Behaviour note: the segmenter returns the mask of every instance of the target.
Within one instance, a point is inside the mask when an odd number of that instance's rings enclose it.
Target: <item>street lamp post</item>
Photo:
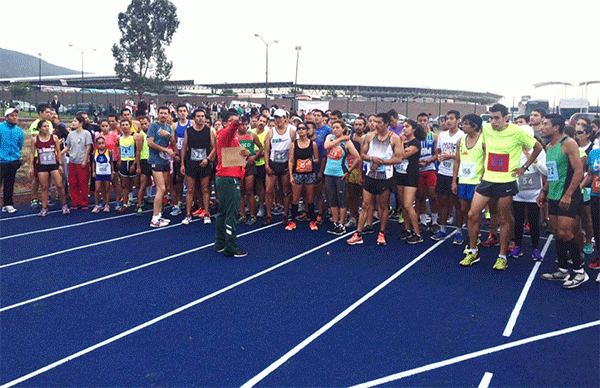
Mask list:
[[[42,58],[42,53],[38,53],[39,59],[39,74],[38,87],[40,90],[41,92],[41,73],[42,61],[41,56]]]
[[[265,107],[268,108],[268,48],[270,44],[274,43],[278,43],[278,41],[276,40],[272,40],[271,42],[267,43],[259,34],[255,34],[255,36],[260,38],[263,42],[265,44],[266,50],[266,71],[265,92]]]
[[[69,47],[71,47],[75,49],[81,53],[81,101],[83,104],[83,99],[84,79],[84,51],[81,50],[75,46],[71,44],[69,44]],[[96,51],[96,49],[92,49],[92,51]]]
[[[292,106],[292,110],[295,110],[296,106],[297,92],[297,85],[298,71],[299,57],[299,53],[301,49],[301,46],[295,46],[295,49],[297,53],[296,70],[295,74],[294,89],[294,98]]]

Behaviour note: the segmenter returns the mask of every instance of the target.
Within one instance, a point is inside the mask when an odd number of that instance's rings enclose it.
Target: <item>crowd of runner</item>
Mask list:
[[[578,120],[575,127],[566,126],[563,117],[539,109],[510,123],[507,108],[499,103],[489,108],[490,123],[483,123],[481,117],[452,110],[442,117],[440,134],[433,132],[428,113],[401,122],[396,111],[359,116],[349,129],[340,112],[315,110],[293,115],[283,109],[221,109],[219,114],[202,106],[190,112],[188,104],[158,107],[152,115],[133,116],[130,107],[95,124],[85,113],[79,113],[68,126],[62,123],[54,107],[43,104],[38,107],[39,117],[28,127],[31,134],[28,173],[33,182],[33,207],[40,207],[39,216],[48,216],[50,182],[54,183],[64,213],[89,210],[89,196],[93,197],[92,213],[111,212],[111,198],[115,198],[118,213],[135,212],[141,216],[147,203],[153,207],[150,227],[164,227],[172,221],[162,214],[168,205],[171,217],[183,216],[182,224],[188,225],[196,216],[208,224],[217,209],[224,219],[217,218],[217,248],[238,257],[246,254],[235,245],[235,223],[271,225],[279,214],[287,234],[305,223],[311,231],[327,226],[327,232],[338,236],[354,231],[346,242],[349,246],[369,242],[365,235],[375,232],[374,220],[378,221],[376,245],[386,245],[390,237],[385,229],[392,218],[405,226],[397,237],[409,244],[421,244],[428,230],[435,241],[451,238],[453,244],[466,247],[460,265],[467,267],[480,261],[479,247],[500,247],[493,270],[506,270],[509,256],[517,258],[527,253],[534,261],[544,260],[539,246],[542,226],[550,230],[556,239],[557,271],[541,275],[545,280],[561,280],[564,288],[575,288],[589,279],[585,266],[600,270],[600,147],[597,137],[600,121]],[[22,131],[18,126],[18,111],[9,107],[0,128],[0,163],[4,193],[3,212],[16,212],[12,202],[13,179],[21,163]],[[221,146],[240,145],[246,166],[225,167],[222,163]],[[484,215],[491,231],[486,241],[478,240]],[[532,238],[525,243],[523,236],[526,231]],[[586,263],[586,254],[596,258]],[[225,233],[219,241],[219,228]],[[451,232],[448,224],[457,225]],[[232,182],[218,178],[235,178]]]

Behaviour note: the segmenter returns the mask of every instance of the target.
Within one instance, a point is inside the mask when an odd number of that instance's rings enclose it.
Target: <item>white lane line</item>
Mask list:
[[[0,221],[5,221],[31,217],[38,216],[38,213],[30,213],[32,214],[28,214],[19,216],[9,216],[0,218]],[[50,213],[47,214],[59,213],[63,211],[59,208],[58,210],[53,210],[48,212]],[[116,203],[115,201],[111,201],[108,203],[112,204]],[[90,206],[95,206],[92,204],[90,204]],[[58,198],[56,201],[59,202]]]
[[[126,331],[80,351],[59,360],[44,367],[4,384],[0,388],[7,388],[23,382],[77,358],[132,334],[161,321],[186,310],[244,284],[286,265],[295,261],[320,249],[336,242],[353,234],[355,232],[350,232],[320,245],[280,263],[248,277],[203,297],[178,308],[132,328]],[[262,228],[268,228],[281,223],[279,222]]]
[[[600,325],[600,319],[599,320],[583,324],[560,330],[534,336],[474,352],[466,354],[445,360],[433,363],[381,378],[353,386],[350,388],[365,388],[380,385],[401,379],[410,376],[426,372],[468,360],[484,356],[501,351],[554,337],[563,335]]]
[[[489,372],[486,372],[483,377],[478,387],[479,388],[488,388],[490,383],[493,376],[493,374]]]
[[[92,280],[66,288],[34,298],[20,302],[15,304],[0,308],[0,312],[2,312],[45,299],[64,293],[109,279],[116,277],[154,265],[181,256],[191,253],[196,252],[214,245],[215,242],[208,244],[176,254],[169,256],[135,267]],[[238,235],[237,237],[242,237],[272,227],[281,223],[279,222],[267,226]]]
[[[95,223],[99,222],[110,221],[121,218],[126,217],[137,215],[137,213],[133,213],[105,218],[83,222],[74,224],[70,224],[58,227],[51,228],[33,231],[12,235],[1,237],[0,236],[0,240],[12,239],[13,238],[36,234],[58,230],[63,229],[70,228],[83,225]],[[147,210],[142,213],[152,212],[152,210]]]
[[[180,223],[160,228],[151,228],[145,231],[127,235],[120,237],[88,244],[67,249],[60,251],[39,256],[15,262],[0,265],[0,269],[22,264],[61,254],[96,246],[126,239],[150,233],[157,232],[171,228],[179,226],[184,226]],[[200,221],[200,219],[192,220],[192,223]]]
[[[456,232],[456,230],[449,234],[446,239],[438,241],[424,252],[391,276],[338,315],[314,333],[274,362],[264,370],[242,385],[242,388],[252,387],[258,383],[300,351],[328,330],[377,293],[397,278],[403,273],[440,245],[445,241],[449,241],[451,236]]]
[[[511,335],[521,310],[530,288],[541,264],[541,262],[537,261],[532,269],[525,285],[511,314],[503,333],[503,337],[508,337]],[[545,256],[551,242],[553,238],[553,235],[550,235],[543,248],[541,255],[543,257]]]

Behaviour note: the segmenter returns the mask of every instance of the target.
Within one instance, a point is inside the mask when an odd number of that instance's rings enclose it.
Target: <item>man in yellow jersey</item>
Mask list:
[[[266,176],[264,156],[262,150],[257,157],[255,164],[257,169],[255,180],[255,191],[259,198],[259,209],[257,213],[257,217],[264,217],[266,214],[265,201],[265,178]],[[268,121],[268,117],[264,115],[260,115],[257,120],[256,127],[253,131],[258,137],[264,150],[265,139],[268,132],[266,128]]]
[[[508,122],[508,110],[504,105],[496,104],[489,109],[491,125],[487,124],[482,128],[483,140],[486,145],[486,156],[484,160],[484,174],[481,183],[477,186],[468,215],[468,221],[470,245],[464,261],[476,262],[478,258],[477,240],[480,234],[481,212],[488,203],[495,208],[499,218],[500,230],[500,253],[492,269],[499,270],[505,270],[507,266],[507,259],[508,241],[511,233],[510,228],[510,221],[512,205],[512,196],[519,192],[515,177],[525,174],[524,173],[535,160],[542,149],[542,145],[520,127]],[[529,158],[523,166],[519,167],[521,154],[523,147],[533,149]]]
[[[148,162],[149,154],[147,139],[147,135],[148,129],[151,123],[151,119],[147,116],[142,116],[140,119],[140,131],[134,135],[136,146],[136,150],[139,149],[139,158],[136,172],[139,177],[139,185],[137,191],[137,207],[136,212],[138,216],[141,216],[143,212],[144,196],[146,189],[151,181],[152,171]],[[136,159],[138,156],[136,152]]]

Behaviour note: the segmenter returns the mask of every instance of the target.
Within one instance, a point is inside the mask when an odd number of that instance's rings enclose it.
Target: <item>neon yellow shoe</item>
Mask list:
[[[496,262],[493,267],[494,270],[504,271],[507,267],[507,259],[498,257]]]
[[[458,263],[462,266],[470,266],[480,261],[480,258],[478,253],[473,254],[471,253],[467,253],[464,259]]]

